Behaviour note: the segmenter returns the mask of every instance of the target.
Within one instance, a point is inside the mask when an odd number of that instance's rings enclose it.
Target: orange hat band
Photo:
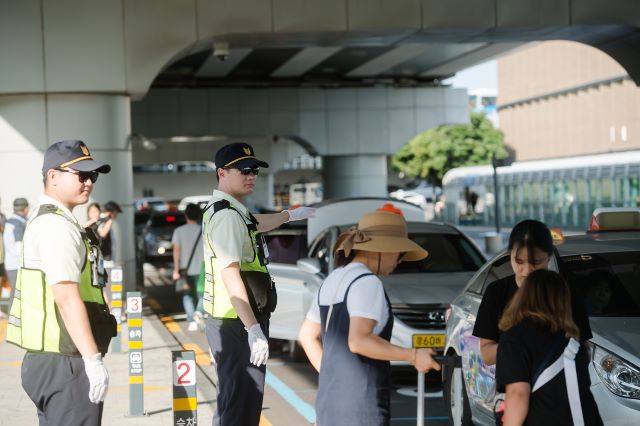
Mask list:
[[[84,157],[80,157],[68,162],[64,163],[57,167],[67,167],[80,161],[87,160],[92,160],[94,159],[90,156],[82,156]]]

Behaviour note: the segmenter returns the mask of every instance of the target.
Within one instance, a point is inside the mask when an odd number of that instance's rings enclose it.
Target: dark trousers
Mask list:
[[[213,426],[257,426],[260,421],[263,400],[266,366],[256,367],[250,363],[250,352],[247,333],[242,322],[238,319],[216,319],[208,318],[206,325],[206,334],[214,359],[218,379],[217,390],[217,408],[213,421]],[[266,337],[268,337],[268,321],[261,321],[261,327]]]
[[[101,424],[103,403],[97,404],[91,403],[88,396],[89,388],[89,381],[84,369],[84,364],[81,358],[63,356],[55,354],[33,353],[27,352],[23,360],[21,372],[22,386],[37,408],[40,426],[77,425],[83,425],[92,426]]]

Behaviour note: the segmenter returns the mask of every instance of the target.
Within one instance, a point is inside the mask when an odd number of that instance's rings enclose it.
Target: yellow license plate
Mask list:
[[[413,347],[420,348],[440,348],[445,346],[445,335],[441,334],[416,334],[412,336],[413,343]]]

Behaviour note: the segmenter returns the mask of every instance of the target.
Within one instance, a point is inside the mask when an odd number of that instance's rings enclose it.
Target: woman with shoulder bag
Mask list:
[[[409,361],[419,371],[440,370],[440,366],[432,359],[433,352],[429,349],[402,348],[389,342],[394,319],[390,304],[379,276],[391,273],[400,261],[414,261],[424,259],[429,253],[408,238],[406,222],[400,214],[379,211],[365,214],[357,226],[341,234],[335,246],[335,269],[326,279],[318,291],[301,329],[299,339],[311,363],[319,372],[319,384],[316,402],[317,422],[319,426],[347,425],[354,426],[388,425],[390,420],[390,360]]]
[[[503,421],[503,425],[580,425],[599,426],[603,424],[590,388],[590,381],[588,369],[589,357],[587,346],[580,342],[579,330],[572,317],[571,297],[568,286],[557,272],[545,270],[538,270],[529,274],[511,301],[500,320],[499,327],[503,333],[497,351],[496,385],[499,392],[506,392]]]

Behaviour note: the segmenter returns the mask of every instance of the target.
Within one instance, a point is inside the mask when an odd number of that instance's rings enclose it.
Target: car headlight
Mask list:
[[[592,360],[595,370],[602,381],[613,394],[627,398],[640,399],[640,370],[634,365],[626,361],[601,347],[590,342],[592,353]]]

